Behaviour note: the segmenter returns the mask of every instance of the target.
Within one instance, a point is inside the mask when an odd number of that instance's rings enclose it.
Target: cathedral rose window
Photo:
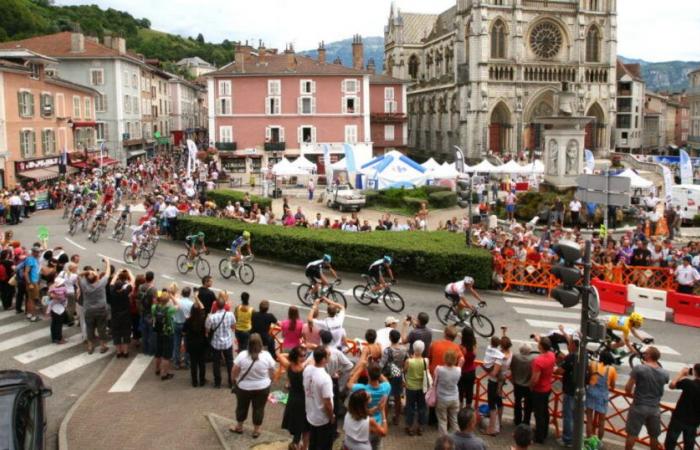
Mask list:
[[[550,22],[543,22],[535,26],[530,35],[530,46],[535,54],[541,58],[550,59],[557,55],[557,54],[561,48],[563,39],[561,32],[557,26]]]

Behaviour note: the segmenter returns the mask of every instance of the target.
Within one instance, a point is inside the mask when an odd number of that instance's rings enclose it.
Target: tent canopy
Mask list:
[[[476,165],[472,167],[465,167],[465,171],[469,172],[480,173],[493,173],[497,172],[497,166],[492,165],[488,160],[484,159],[483,161]]]
[[[444,163],[436,169],[432,171],[428,174],[429,178],[438,179],[452,179],[456,178],[459,174],[453,164]]]
[[[291,163],[292,166],[306,171],[315,171],[317,168],[316,164],[313,163],[307,159],[302,155],[303,156],[299,156],[296,160]]]
[[[308,175],[309,171],[296,167],[287,159],[284,156],[281,161],[274,165],[272,169],[272,173],[277,176],[295,176]]]
[[[336,162],[331,164],[331,166],[334,171],[338,171],[347,170],[347,166],[346,159],[344,158]]]
[[[385,189],[393,187],[420,186],[425,184],[428,174],[426,169],[409,158],[397,151],[391,151],[372,160],[361,167],[360,172],[368,177],[368,179],[373,180],[377,189]]]
[[[524,167],[519,164],[514,160],[510,160],[508,163],[498,166],[496,166],[495,171],[496,173],[505,174],[518,174],[526,172],[526,167]]]
[[[431,157],[431,158],[422,164],[420,165],[429,171],[433,171],[436,170],[442,166],[438,163]]]
[[[636,189],[648,189],[654,186],[654,183],[644,178],[639,175],[633,170],[628,168],[622,172],[617,175],[618,176],[630,178],[631,182],[631,188]]]

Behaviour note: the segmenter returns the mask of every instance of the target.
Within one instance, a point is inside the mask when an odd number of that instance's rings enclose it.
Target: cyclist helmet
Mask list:
[[[323,259],[324,262],[329,263],[330,263],[332,259],[330,254],[324,254]]]
[[[644,317],[639,313],[638,312],[634,312],[629,316],[629,320],[632,325],[637,327],[641,327],[642,326],[644,321]]]
[[[251,236],[250,232],[246,230],[247,231],[243,231],[242,235],[244,239],[249,240]]]
[[[150,220],[150,223],[154,225],[157,223],[157,219],[154,217],[153,216]]]
[[[383,258],[384,262],[389,265],[391,265],[393,263],[393,259],[390,256],[386,255]]]
[[[463,280],[464,283],[468,285],[473,285],[474,283],[474,279],[472,277],[466,276]]]
[[[197,233],[197,237],[202,238],[205,236],[204,232],[201,232],[201,231]]]

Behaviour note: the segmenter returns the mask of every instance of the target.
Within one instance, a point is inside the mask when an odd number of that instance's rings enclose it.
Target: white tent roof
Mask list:
[[[420,186],[424,185],[428,176],[428,171],[423,167],[401,153],[397,151],[391,151],[381,156],[376,158],[363,166],[360,172],[369,178],[375,180],[376,188],[380,189],[384,189],[392,187],[411,186]]]
[[[526,167],[524,167],[519,164],[514,160],[510,160],[509,162],[500,166],[497,166],[495,172],[503,174],[517,174],[526,172]]]
[[[455,168],[453,164],[444,163],[436,169],[428,173],[428,178],[439,179],[452,179],[456,178],[459,174]]]
[[[493,173],[497,172],[497,166],[492,165],[488,160],[484,159],[483,161],[473,167],[469,167],[465,168],[465,171],[479,173]]]
[[[442,166],[438,163],[431,157],[431,158],[422,164],[421,165],[430,172],[436,170]]]
[[[316,164],[313,163],[307,159],[302,155],[303,156],[299,156],[296,160],[291,163],[291,165],[295,167],[303,170],[308,171],[316,170],[317,168]]]
[[[638,189],[648,189],[654,186],[654,183],[642,177],[632,170],[628,168],[616,176],[626,177],[631,179],[631,187]]]
[[[342,158],[344,159],[339,160],[336,162],[331,164],[331,166],[334,171],[347,170],[346,158]]]
[[[294,166],[289,160],[283,157],[281,161],[273,166],[272,173],[277,176],[292,176],[307,175],[310,173],[308,171]]]

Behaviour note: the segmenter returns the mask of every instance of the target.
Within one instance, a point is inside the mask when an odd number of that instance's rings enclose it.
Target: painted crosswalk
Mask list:
[[[96,351],[92,354],[85,352],[64,360],[60,362],[39,370],[39,373],[45,376],[53,379],[83,367],[96,361],[113,355],[113,350],[111,347],[107,352],[103,353]]]
[[[110,393],[125,393],[131,391],[150,364],[154,357],[152,356],[141,354],[137,354],[126,369],[119,378],[109,390]]]
[[[29,364],[33,362],[50,356],[76,346],[82,343],[82,337],[79,333],[66,339],[66,344],[59,345],[52,343],[38,347],[15,356],[14,359],[23,364]],[[44,329],[39,330],[46,336],[46,330]]]

